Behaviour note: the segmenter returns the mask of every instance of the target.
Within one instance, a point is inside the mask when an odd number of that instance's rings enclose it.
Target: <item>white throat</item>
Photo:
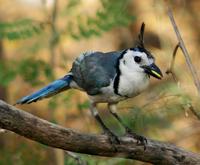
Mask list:
[[[124,58],[120,60],[119,68],[121,73],[121,74],[119,78],[118,93],[123,96],[131,97],[135,96],[139,94],[144,90],[146,89],[149,84],[149,76],[141,70],[134,70],[134,69],[129,67],[129,66],[125,63],[130,61],[130,59],[129,59]]]

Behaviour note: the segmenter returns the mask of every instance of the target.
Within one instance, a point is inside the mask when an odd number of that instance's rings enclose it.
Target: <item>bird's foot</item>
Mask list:
[[[144,146],[144,150],[146,150],[147,139],[143,136],[137,134],[129,129],[126,129],[126,132],[127,136],[131,137],[137,140],[137,144],[139,145],[143,145]]]
[[[110,142],[114,150],[117,151],[117,149],[115,145],[117,144],[121,144],[120,143],[119,137],[112,132],[113,131],[108,130],[104,130],[104,134],[106,134],[107,135]]]
[[[103,132],[105,133],[104,134],[108,135],[109,140],[111,144],[120,144],[120,142],[119,137],[112,132],[113,131],[107,130]]]

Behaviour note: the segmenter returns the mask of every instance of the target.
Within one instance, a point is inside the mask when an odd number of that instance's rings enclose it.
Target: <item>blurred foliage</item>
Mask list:
[[[78,103],[77,105],[77,109],[81,111],[89,108],[90,104],[88,100],[86,100],[86,101],[82,103]]]
[[[48,107],[52,110],[57,110],[55,109],[59,107],[60,105],[60,108],[63,104],[64,102],[64,106],[68,108],[68,109],[71,108],[71,102],[70,102],[72,99],[73,93],[75,92],[71,91],[67,91],[67,94],[65,95],[59,94],[51,98],[48,103]]]
[[[125,165],[130,164],[134,165],[133,161],[129,160],[122,159],[118,158],[113,159],[111,158],[99,158],[94,156],[82,155],[79,154],[78,156],[80,156],[79,158],[79,162],[85,162],[88,165],[109,165],[107,164],[112,165]],[[65,159],[65,165],[78,165],[77,160],[75,160],[75,159],[68,156],[66,156]],[[81,163],[83,164],[85,163]]]
[[[18,62],[16,61],[0,61],[0,70],[3,70],[3,72],[0,72],[0,85],[5,86],[3,87],[9,86],[10,83],[14,80],[17,75],[20,75],[24,81],[32,85],[32,86],[41,85],[42,83],[41,79],[40,81],[41,76],[47,77],[45,78],[48,80],[53,80],[53,72],[49,64],[48,64],[41,60],[34,60],[33,58],[29,59],[30,58],[25,58]]]
[[[129,0],[123,0],[125,1],[117,0],[100,0],[102,7],[102,8],[97,11],[95,17],[89,17],[91,16],[86,17],[86,19],[84,15],[79,15],[77,18],[77,23],[70,22],[67,26],[67,30],[74,39],[89,38],[93,36],[99,36],[104,32],[108,31],[114,28],[115,27],[119,27],[126,26],[130,24],[130,22],[134,21],[135,17],[128,12],[127,8]],[[71,6],[73,3],[73,6],[77,5],[77,1],[67,4]],[[74,32],[76,31],[73,29],[78,29],[78,32]]]
[[[45,157],[49,156],[48,155],[42,154],[44,149],[40,147],[42,145],[38,144],[35,144],[34,149],[35,147],[35,150],[31,150],[30,152],[26,152],[32,147],[27,141],[24,141],[20,143],[15,147],[17,148],[13,148],[9,147],[4,149],[1,148],[0,153],[0,165],[11,165],[15,164],[16,165],[22,165],[26,164],[31,165],[42,164],[46,164],[47,162]],[[31,152],[31,154],[29,153]]]
[[[89,38],[93,36],[100,36],[104,32],[108,31],[116,27],[126,26],[130,24],[130,22],[134,21],[135,17],[128,12],[127,8],[130,0],[123,0],[125,1],[117,0],[100,0],[102,7],[96,12],[95,17],[88,16],[83,15],[79,15],[73,18],[73,22],[67,22],[66,30],[61,30],[57,35],[64,35],[68,34],[74,38],[74,39]],[[0,39],[5,39],[14,40],[30,38],[43,32],[52,22],[46,21],[43,22],[25,18],[10,22],[0,22]],[[80,5],[80,0],[70,0],[61,15],[66,17]],[[75,33],[74,29],[79,29]],[[74,22],[75,19],[78,22]],[[59,39],[59,36],[55,37]]]
[[[19,20],[18,20],[10,22],[0,22],[0,39],[4,39],[6,38],[10,40],[14,40],[30,38],[41,33],[42,31],[43,25],[40,23],[31,19],[21,19]]]

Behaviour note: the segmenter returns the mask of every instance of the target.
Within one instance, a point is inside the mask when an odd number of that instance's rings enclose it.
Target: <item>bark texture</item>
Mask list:
[[[99,135],[80,133],[75,131],[71,129],[65,128],[55,124],[49,122],[24,111],[18,109],[0,100],[0,127],[4,129],[12,131],[20,135],[38,142],[52,147],[75,152],[80,153],[103,156],[112,157],[119,157],[133,159],[151,163],[159,165],[193,165],[200,164],[200,155],[190,152],[175,146],[175,145],[167,143],[157,141],[147,138],[148,142],[145,151],[143,146],[138,145],[135,139],[127,136],[120,137],[120,144],[116,144],[114,148],[110,143],[107,136],[103,135]]]

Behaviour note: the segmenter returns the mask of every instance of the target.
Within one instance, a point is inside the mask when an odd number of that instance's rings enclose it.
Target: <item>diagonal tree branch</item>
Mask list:
[[[171,73],[173,77],[173,79],[177,82],[178,82],[177,78],[174,72],[173,71],[174,64],[177,51],[179,47],[181,48],[182,52],[185,57],[186,63],[192,75],[193,80],[198,92],[199,97],[200,95],[200,81],[198,75],[194,66],[192,63],[190,56],[186,48],[183,40],[176,24],[171,8],[168,7],[168,15],[175,32],[178,40],[178,43],[175,48],[173,52],[172,60],[169,68],[166,72],[167,74]],[[192,105],[189,105],[189,108],[193,114],[197,117],[198,120],[200,120],[200,116],[199,115],[195,110]]]
[[[87,154],[103,156],[112,157],[119,157],[139,160],[145,162],[149,162],[154,164],[175,165],[192,165],[199,164],[200,160],[200,155],[193,153],[177,147],[175,145],[148,139],[148,143],[144,151],[144,147],[137,144],[136,140],[130,137],[126,136],[120,138],[120,144],[115,145],[117,152],[115,149],[109,142],[107,136],[103,135],[95,135],[91,134],[79,133],[73,130],[66,128],[60,126],[39,118],[31,114],[18,109],[0,100],[0,127],[4,129],[12,131],[20,135],[38,142],[55,148],[59,148],[70,151],[75,152]]]
[[[198,77],[198,75],[195,68],[192,63],[190,56],[187,50],[183,40],[180,33],[177,25],[176,24],[172,11],[169,7],[168,10],[168,15],[172,25],[177,37],[179,43],[179,47],[180,47],[182,51],[186,61],[186,63],[192,75],[194,82],[195,85],[198,91],[199,96],[200,94],[200,81]]]

